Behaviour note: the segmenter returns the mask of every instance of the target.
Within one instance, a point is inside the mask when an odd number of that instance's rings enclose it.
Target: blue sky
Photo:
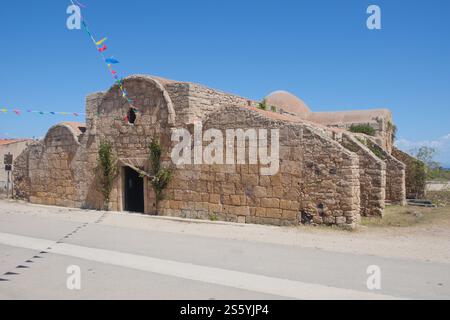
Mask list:
[[[288,1],[240,0],[214,1],[210,0],[162,1],[131,0],[127,1],[82,0],[87,7],[83,12],[96,38],[108,37],[108,52],[122,62],[117,68],[122,77],[139,72],[180,80],[197,82],[232,93],[259,100],[272,91],[280,89],[287,90],[302,98],[314,111],[323,111],[380,108],[391,108],[399,130],[399,145],[407,150],[420,145],[433,145],[439,149],[438,160],[450,166],[450,19],[450,0],[385,1],[345,0]],[[0,13],[1,26],[0,33],[0,107],[61,111],[83,112],[85,95],[106,89],[113,83],[92,43],[83,31],[69,31],[66,27],[68,0],[48,0],[47,1],[5,2]],[[42,137],[51,125],[64,120],[77,120],[73,117],[0,114],[0,137]],[[371,31],[366,28],[366,9],[371,4],[380,5],[382,12],[382,31]]]

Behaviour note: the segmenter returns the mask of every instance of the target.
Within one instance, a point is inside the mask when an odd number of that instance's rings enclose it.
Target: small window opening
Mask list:
[[[135,124],[136,118],[137,118],[136,114],[136,110],[134,108],[130,108],[127,115],[128,121],[131,124]]]

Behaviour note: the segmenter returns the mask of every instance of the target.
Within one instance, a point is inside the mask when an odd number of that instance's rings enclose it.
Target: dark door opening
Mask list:
[[[141,178],[137,172],[132,169],[128,167],[124,167],[125,172],[125,176],[124,197],[125,211],[134,212],[144,213],[144,185],[143,178]]]

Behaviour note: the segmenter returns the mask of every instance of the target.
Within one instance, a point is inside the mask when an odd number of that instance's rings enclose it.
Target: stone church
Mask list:
[[[32,203],[101,210],[104,201],[96,172],[99,145],[103,141],[111,142],[119,173],[115,180],[109,203],[109,210],[198,219],[208,219],[247,223],[282,225],[315,224],[337,225],[353,229],[362,216],[382,217],[386,202],[404,205],[406,200],[405,165],[393,156],[393,136],[394,126],[390,110],[377,110],[334,112],[314,112],[300,99],[284,91],[276,91],[265,98],[266,108],[261,108],[261,103],[192,83],[175,81],[144,75],[135,75],[124,79],[124,87],[140,111],[130,120],[130,107],[122,97],[118,86],[114,85],[108,91],[91,94],[86,98],[86,124],[65,122],[52,126],[42,141],[34,142],[16,159],[13,175],[15,197]],[[203,130],[213,128],[223,131],[235,128],[250,128],[279,129],[279,172],[271,176],[261,174],[261,164],[196,164],[174,165],[171,156],[173,130],[183,128],[192,133],[197,122],[202,122]],[[173,168],[173,177],[156,209],[155,195],[150,183],[151,175],[141,174],[150,171],[148,146],[152,139],[158,139],[163,147],[164,166]],[[375,133],[371,135],[350,132],[351,125],[371,125]]]

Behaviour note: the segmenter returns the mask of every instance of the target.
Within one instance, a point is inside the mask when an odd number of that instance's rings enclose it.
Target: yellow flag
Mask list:
[[[99,46],[104,43],[107,39],[106,37],[101,40],[97,42],[96,43],[97,46]]]
[[[1,109],[0,111],[4,113],[7,113],[7,109]]]

